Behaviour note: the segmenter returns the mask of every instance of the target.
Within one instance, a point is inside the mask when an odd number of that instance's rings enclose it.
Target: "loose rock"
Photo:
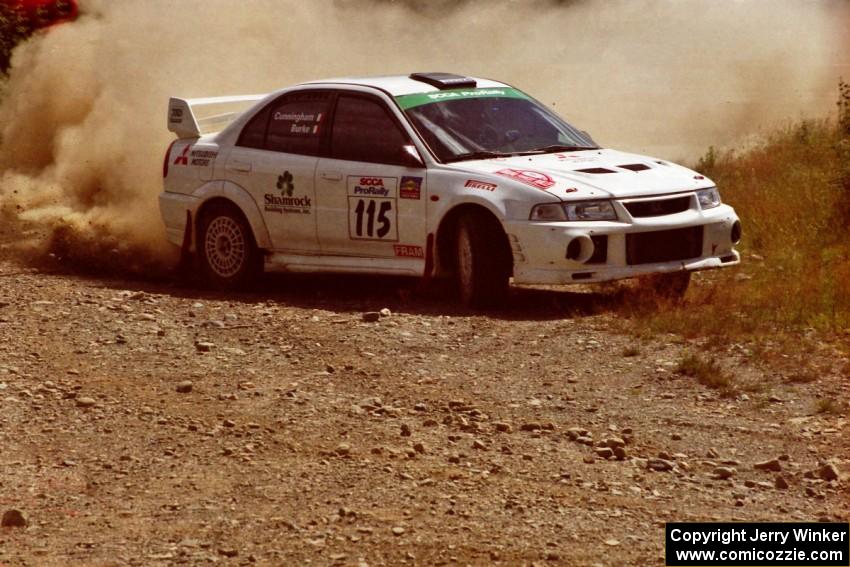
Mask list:
[[[660,472],[664,472],[672,470],[676,464],[673,462],[665,459],[657,458],[651,458],[647,460],[647,467],[648,469]]]
[[[180,382],[176,385],[175,389],[177,393],[190,393],[193,388],[193,382],[186,380]]]
[[[336,454],[340,456],[348,456],[351,452],[351,446],[347,443],[340,443],[335,450]]]
[[[595,450],[596,455],[602,458],[606,459],[610,459],[614,457],[614,451],[609,447],[597,447]]]
[[[26,516],[20,510],[14,509],[5,511],[0,522],[0,526],[5,527],[26,527],[28,523]]]
[[[736,474],[736,470],[730,467],[726,467],[718,466],[713,471],[715,478],[723,480],[730,478]]]
[[[781,462],[777,459],[772,459],[767,461],[756,463],[753,465],[754,469],[778,472],[782,470]]]
[[[839,480],[840,474],[837,468],[834,464],[830,463],[826,463],[818,469],[818,477],[826,481]]]

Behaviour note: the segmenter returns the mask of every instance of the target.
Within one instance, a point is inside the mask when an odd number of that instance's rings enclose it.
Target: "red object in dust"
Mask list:
[[[79,16],[79,9],[77,0],[0,0],[1,3],[13,8],[18,8],[26,17],[30,24],[30,28],[34,30],[74,20]]]

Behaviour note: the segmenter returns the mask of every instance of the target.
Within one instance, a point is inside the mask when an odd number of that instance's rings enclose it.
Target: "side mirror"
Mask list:
[[[424,168],[424,162],[421,157],[415,146],[411,144],[407,144],[402,147],[400,155],[401,164],[407,167],[414,168]]]

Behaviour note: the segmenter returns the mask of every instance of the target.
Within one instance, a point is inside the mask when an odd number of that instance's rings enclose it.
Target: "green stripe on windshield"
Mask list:
[[[427,104],[452,100],[474,98],[505,98],[530,99],[527,95],[516,89],[507,87],[499,88],[457,89],[397,96],[396,100],[403,110]]]

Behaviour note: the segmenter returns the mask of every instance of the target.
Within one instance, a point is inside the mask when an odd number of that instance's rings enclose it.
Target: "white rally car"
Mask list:
[[[442,73],[416,73],[409,76],[334,79],[301,84],[265,95],[169,101],[168,126],[178,137],[166,153],[160,207],[170,241],[195,254],[208,281],[220,288],[236,287],[260,271],[372,273],[427,277],[453,275],[464,302],[481,307],[496,305],[505,295],[511,278],[519,284],[561,284],[599,282],[656,273],[655,282],[683,294],[692,271],[734,265],[741,260],[733,246],[741,239],[741,225],[733,209],[722,203],[716,186],[702,175],[667,161],[598,147],[593,140],[523,92],[501,82]],[[249,110],[200,117],[201,110],[253,102]],[[204,135],[202,128],[220,131]]]

